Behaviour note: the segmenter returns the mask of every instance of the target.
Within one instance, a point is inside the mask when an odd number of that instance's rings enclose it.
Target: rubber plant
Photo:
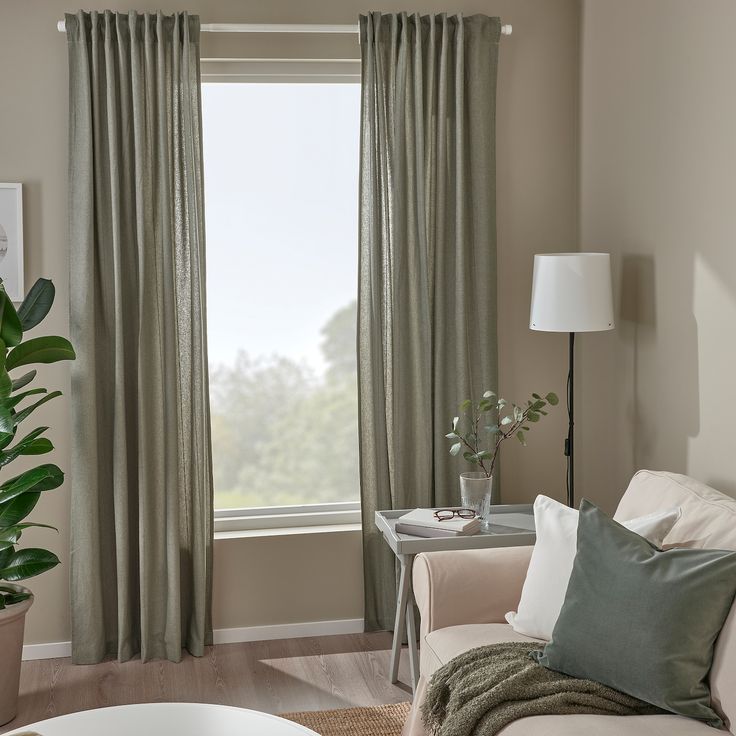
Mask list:
[[[49,312],[54,301],[55,289],[50,279],[38,279],[17,311],[0,281],[0,470],[20,457],[43,455],[54,449],[50,440],[43,436],[49,427],[38,427],[24,434],[19,427],[42,405],[60,396],[61,391],[31,386],[37,374],[34,368],[17,377],[16,369],[36,364],[47,364],[76,358],[73,347],[67,339],[57,336],[41,336],[24,339],[24,334],[39,324]],[[29,598],[31,594],[6,583],[17,583],[45,572],[59,564],[58,556],[48,550],[36,548],[16,548],[24,531],[31,527],[55,528],[45,524],[24,521],[36,506],[42,493],[62,486],[64,476],[62,470],[54,463],[43,463],[0,482],[0,609]]]

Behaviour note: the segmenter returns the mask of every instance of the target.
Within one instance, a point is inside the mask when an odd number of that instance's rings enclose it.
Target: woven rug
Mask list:
[[[304,725],[322,736],[400,736],[402,728],[410,709],[410,702],[378,706],[281,714],[282,717]]]

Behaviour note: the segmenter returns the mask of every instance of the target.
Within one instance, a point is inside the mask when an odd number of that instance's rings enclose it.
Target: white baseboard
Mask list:
[[[23,661],[56,658],[63,658],[71,656],[71,641],[65,642],[55,642],[39,644],[24,645],[22,655]]]
[[[304,622],[300,623],[221,629],[214,631],[214,644],[220,644],[295,638],[341,634],[347,634],[362,633],[364,629],[363,619],[343,619],[328,621]]]
[[[332,635],[363,633],[363,619],[343,619],[335,620],[234,628],[213,630],[214,644],[222,644]],[[44,659],[71,657],[71,641],[24,645],[22,659],[26,661]]]

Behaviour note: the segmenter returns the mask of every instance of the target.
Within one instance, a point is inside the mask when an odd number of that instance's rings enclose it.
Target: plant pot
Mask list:
[[[481,517],[484,506],[489,505],[492,491],[493,477],[489,478],[482,472],[463,472],[460,476],[461,504],[463,508],[468,508],[473,510]]]
[[[14,719],[16,715],[24,634],[25,616],[33,601],[32,597],[24,601],[11,605],[0,611],[0,650],[3,662],[0,668],[0,726],[5,724]],[[31,592],[19,585],[10,584],[7,586],[21,592]]]

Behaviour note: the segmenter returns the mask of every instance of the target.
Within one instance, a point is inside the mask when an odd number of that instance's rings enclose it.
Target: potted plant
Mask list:
[[[18,546],[24,531],[31,527],[55,528],[44,524],[24,521],[33,510],[43,492],[62,486],[64,474],[57,465],[44,462],[0,483],[0,651],[3,655],[0,670],[0,726],[15,718],[22,651],[25,616],[33,601],[32,593],[19,583],[51,569],[60,563],[55,553],[43,549]],[[27,365],[75,359],[75,354],[69,340],[56,336],[42,336],[24,339],[24,333],[39,324],[48,313],[54,301],[55,290],[51,280],[38,279],[17,311],[6,293],[0,279],[0,469],[22,456],[42,455],[54,450],[51,441],[42,436],[49,427],[39,427],[25,434],[18,427],[40,406],[61,395],[60,391],[49,391],[42,387],[26,388],[36,379],[36,370],[31,370],[17,377],[11,377],[10,372]]]
[[[454,457],[462,453],[465,461],[480,467],[480,471],[466,472],[460,474],[461,506],[472,509],[482,516],[486,515],[486,507],[490,504],[494,471],[502,443],[514,437],[526,447],[526,434],[530,429],[530,424],[538,422],[542,417],[547,415],[546,406],[556,406],[559,402],[557,395],[551,392],[543,398],[534,392],[524,407],[510,402],[487,390],[476,405],[468,398],[460,404],[460,416],[453,417],[451,430],[445,437],[453,442],[449,451]]]

